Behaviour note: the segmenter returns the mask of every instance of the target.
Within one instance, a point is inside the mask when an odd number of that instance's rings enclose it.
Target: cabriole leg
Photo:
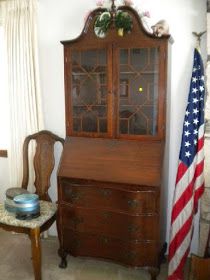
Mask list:
[[[66,268],[67,266],[67,262],[66,257],[67,259],[67,255],[66,251],[61,248],[58,250],[59,257],[60,256],[61,257],[61,261],[59,265],[60,268]]]

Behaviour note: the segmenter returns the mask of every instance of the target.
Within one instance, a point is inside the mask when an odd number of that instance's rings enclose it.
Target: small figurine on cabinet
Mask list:
[[[151,26],[151,27],[153,31],[153,34],[158,37],[162,37],[164,35],[168,35],[169,33],[169,26],[166,20],[162,20],[158,21],[155,25]]]

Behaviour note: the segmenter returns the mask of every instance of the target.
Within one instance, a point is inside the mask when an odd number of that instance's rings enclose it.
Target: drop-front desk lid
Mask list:
[[[152,186],[159,186],[160,184],[162,162],[163,146],[163,142],[157,141],[149,141],[145,142],[139,141],[110,139],[75,137],[67,137],[65,143],[58,173],[60,177],[85,179],[109,182],[114,182],[132,184],[138,184]]]

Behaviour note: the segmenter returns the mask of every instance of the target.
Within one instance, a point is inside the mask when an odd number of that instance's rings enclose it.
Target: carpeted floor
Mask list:
[[[150,278],[149,274],[143,270],[128,268],[109,262],[101,261],[89,258],[71,257],[68,256],[68,267],[65,269],[60,269],[58,266],[60,260],[57,254],[58,244],[57,238],[53,237],[51,237],[42,240],[42,280],[117,280],[149,280]],[[34,280],[31,261],[30,246],[30,242],[27,236],[20,234],[15,234],[8,232],[0,231],[0,280]],[[166,280],[167,265],[163,264],[161,267],[161,272],[157,280]],[[189,270],[186,267],[186,272]]]

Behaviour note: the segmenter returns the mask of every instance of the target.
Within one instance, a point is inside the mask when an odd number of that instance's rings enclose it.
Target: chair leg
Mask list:
[[[32,258],[33,268],[34,272],[35,280],[41,280],[41,254],[40,237],[40,228],[35,228],[30,230],[31,247],[32,253]]]

